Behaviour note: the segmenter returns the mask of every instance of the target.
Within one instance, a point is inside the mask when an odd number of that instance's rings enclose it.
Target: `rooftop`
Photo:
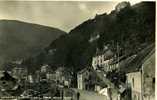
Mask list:
[[[85,68],[79,71],[78,74],[81,74],[87,71],[88,69],[88,67],[85,67]]]
[[[126,65],[121,67],[121,69],[119,70],[126,72],[126,73],[135,72],[141,70],[141,67],[143,66],[141,66],[146,59],[155,52],[155,46],[156,45],[152,44],[150,45],[137,54],[137,56],[130,62],[126,63]]]

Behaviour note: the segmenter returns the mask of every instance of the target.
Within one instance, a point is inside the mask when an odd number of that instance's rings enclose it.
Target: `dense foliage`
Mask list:
[[[60,36],[64,34],[66,34],[66,32],[64,32],[58,29],[50,27],[40,25],[29,23],[13,20],[0,20],[0,63],[1,67],[0,68],[2,68],[2,64],[7,63],[8,63],[11,61],[19,60],[24,59],[28,57],[33,56],[38,54],[47,46],[54,40]]]
[[[128,54],[137,53],[137,52],[151,43],[155,41],[155,3],[153,2],[143,2],[132,6],[130,6],[126,7],[119,12],[115,10],[108,14],[96,15],[95,19],[90,19],[81,24],[69,32],[69,34],[67,35],[62,36],[54,41],[53,41],[49,47],[45,48],[45,51],[42,52],[37,56],[33,58],[29,59],[24,62],[24,64],[36,68],[41,65],[46,63],[50,65],[55,69],[57,67],[64,66],[73,71],[76,72],[81,69],[87,66],[91,65],[92,56],[94,55],[97,47],[102,48],[104,44],[110,44],[110,48],[114,51],[116,51],[116,47],[117,43],[122,49],[122,54]],[[101,37],[99,39],[89,43],[89,39],[93,36],[97,35],[98,33]]]

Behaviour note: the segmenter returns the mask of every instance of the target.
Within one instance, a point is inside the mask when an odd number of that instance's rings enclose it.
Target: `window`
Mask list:
[[[97,64],[97,61],[95,59],[95,64]]]
[[[101,58],[101,65],[103,61],[102,60]]]
[[[134,88],[134,78],[132,78],[132,85]]]
[[[1,83],[4,85],[7,83],[4,81]]]
[[[137,96],[135,94],[134,96],[134,100],[137,100]]]
[[[153,78],[153,84],[155,84],[155,78]]]
[[[154,91],[155,87],[155,76],[152,80],[152,88]]]

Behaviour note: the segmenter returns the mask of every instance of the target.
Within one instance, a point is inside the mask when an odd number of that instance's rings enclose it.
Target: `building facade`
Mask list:
[[[88,81],[89,77],[89,70],[86,68],[77,73],[77,81],[78,89],[83,90],[87,89],[87,85],[86,81]]]
[[[26,68],[19,66],[15,67],[14,67],[12,71],[12,74],[11,75],[16,78],[19,79],[26,79],[28,72]]]
[[[109,63],[112,62],[113,58],[112,59],[113,55],[113,53],[110,49],[109,50],[107,46],[105,46],[103,51],[101,51],[97,49],[96,55],[94,57],[93,55],[92,61],[92,65],[95,70],[99,68],[97,67],[102,68],[103,68],[107,70],[107,71],[111,69],[109,68],[109,66],[110,68]]]
[[[127,84],[128,86],[131,90],[132,95],[131,96],[132,100],[155,100],[155,51],[153,48],[153,50],[146,54],[146,55],[143,53],[140,54],[145,55],[145,58],[144,56],[142,57],[138,57],[142,59],[143,60],[135,59],[136,60],[137,60],[139,65],[137,65],[133,64],[132,69],[132,71],[131,71],[126,74],[127,78]],[[134,63],[136,63],[135,61]]]
[[[100,69],[106,72],[113,71],[113,70],[117,70],[119,67],[122,62],[123,64],[123,61],[120,62],[120,60],[123,56],[120,57],[115,54],[106,46],[105,45],[103,51],[97,50],[96,54],[97,55],[93,56],[92,61],[92,65],[94,69],[95,70],[99,70]]]
[[[143,70],[142,68],[143,71],[142,76],[143,82],[142,80],[143,88],[143,100],[155,100],[155,54],[153,51],[152,55],[151,53],[147,59],[146,57],[146,59],[142,66]]]
[[[132,95],[131,93],[132,100],[142,100],[142,80],[141,82],[142,78],[142,73],[139,71],[135,72],[132,72],[127,74],[127,84],[130,89],[131,87],[131,91]]]

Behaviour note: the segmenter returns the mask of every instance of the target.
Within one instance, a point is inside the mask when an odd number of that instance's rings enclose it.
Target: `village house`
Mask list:
[[[34,79],[32,74],[29,74],[27,77],[27,82],[32,83],[36,82],[35,81],[35,79]]]
[[[47,80],[51,82],[52,81],[56,80],[56,79],[55,75],[56,77],[55,72],[51,72],[53,71],[46,73],[46,76]]]
[[[89,76],[90,73],[88,68],[84,68],[84,69],[78,72],[77,75],[77,81],[78,89],[82,90],[86,90],[87,88],[88,83],[87,85],[87,83]]]
[[[41,73],[46,73],[50,71],[51,71],[51,69],[49,65],[45,64],[46,65],[41,66]]]
[[[143,50],[138,54],[137,55],[134,60],[127,65],[125,69],[123,69],[127,74],[126,73],[127,79],[127,85],[131,90],[131,96],[132,100],[155,100],[155,50],[152,45]]]
[[[55,76],[54,70],[53,72],[50,66],[45,64],[46,65],[41,66],[40,70],[36,70],[35,75],[36,79],[35,77],[35,82],[39,83],[37,82],[41,81],[47,81],[51,82],[51,81],[56,79]]]
[[[107,72],[119,69],[120,64],[120,60],[121,61],[123,60],[125,56],[120,56],[120,57],[112,52],[108,47],[109,46],[104,46],[103,50],[101,50],[97,49],[96,52],[95,56],[93,56],[92,61],[92,65],[95,71],[96,70],[102,70],[106,72]]]
[[[109,100],[113,99],[111,100],[118,100],[122,99],[121,94],[125,93],[126,87],[125,83],[122,84],[122,83],[117,86],[116,88],[111,85],[110,83],[110,81],[113,85],[113,83],[108,79],[109,82],[106,81],[108,80],[104,80],[102,79],[105,79],[106,78],[104,70],[96,71],[98,70],[96,70],[92,67],[93,70],[92,70],[89,67],[85,68],[77,73],[77,77],[78,89],[84,90],[88,90],[94,87],[93,91],[95,91],[102,95],[105,95]],[[125,55],[120,57],[118,58],[120,59],[113,59],[111,63],[110,61],[108,64],[108,68],[112,69],[107,71],[110,71],[115,69],[114,66],[122,67],[123,66],[128,63],[130,63],[134,58],[135,60],[136,56],[135,54],[130,56],[129,57]],[[96,75],[95,78],[90,79],[91,75]],[[100,75],[101,76],[97,76],[94,72],[93,74],[93,71]],[[121,70],[119,67],[118,70]],[[97,79],[101,80],[101,81],[97,81],[99,80]],[[103,80],[103,83],[102,81],[102,80]]]
[[[55,75],[56,77],[55,78],[57,83],[63,84],[64,86],[69,87],[70,87],[72,79],[72,77],[70,73],[71,72],[65,71],[65,68],[64,67],[60,67],[55,71]]]
[[[15,67],[12,69],[11,75],[16,78],[19,79],[26,79],[28,71],[27,73],[27,69],[19,65]]]
[[[44,65],[40,67],[42,68],[41,69],[36,71],[35,78],[36,76],[35,81],[36,83],[37,81],[37,83],[41,81],[46,81],[52,83],[50,82],[55,82],[59,84],[61,84],[65,86],[70,87],[71,83],[72,76],[71,76],[69,72],[65,71],[65,68],[63,67],[59,67],[55,70],[52,70],[50,66],[48,65]]]
[[[99,68],[97,67],[107,67],[110,61],[112,61],[112,58],[114,54],[113,53],[107,46],[104,46],[103,50],[101,50],[97,48],[95,56],[92,58],[92,65],[95,70]]]
[[[41,67],[40,71],[35,72],[37,73],[37,78],[38,76],[39,81],[50,81],[51,79],[51,74],[52,76],[51,72],[52,73],[51,67],[49,65],[45,64],[42,66]]]
[[[78,89],[82,90],[86,90],[98,92],[99,91],[105,87],[106,87],[106,83],[105,85],[94,73],[91,68],[92,67],[87,67],[83,69],[77,73],[77,81]]]

